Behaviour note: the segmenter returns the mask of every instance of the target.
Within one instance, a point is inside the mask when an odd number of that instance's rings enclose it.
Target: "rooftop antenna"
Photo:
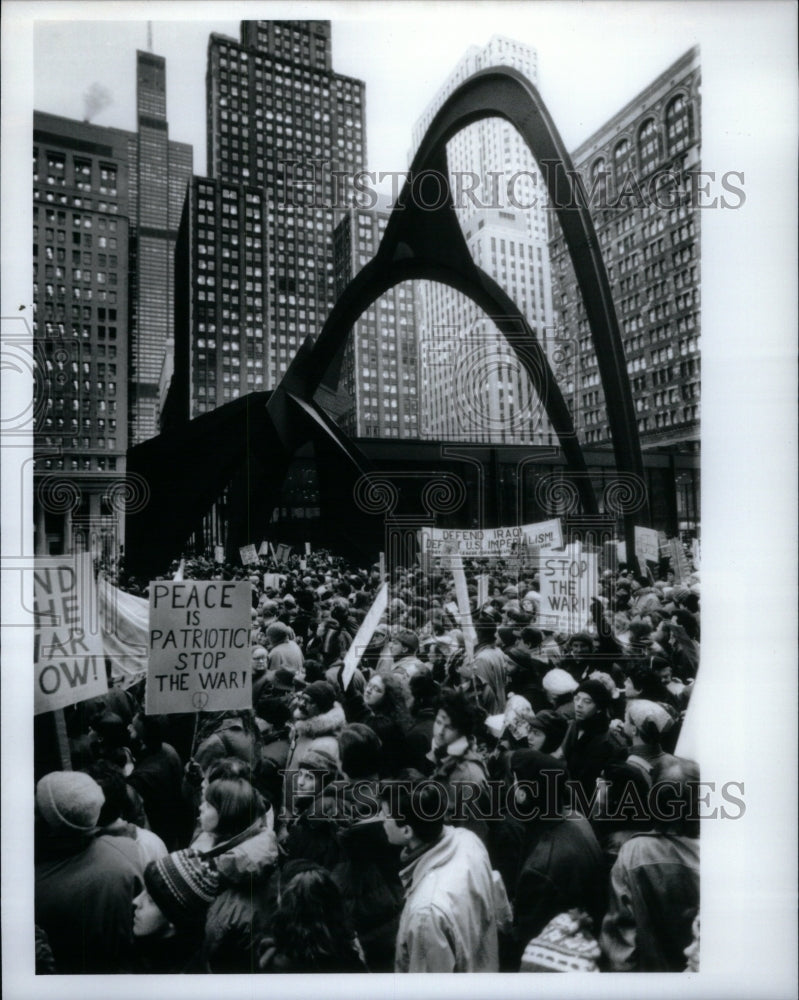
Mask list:
[[[147,25],[147,39],[148,51],[153,52],[152,27],[152,22],[148,20]]]

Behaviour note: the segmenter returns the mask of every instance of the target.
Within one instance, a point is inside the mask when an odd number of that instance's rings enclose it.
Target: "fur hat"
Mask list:
[[[104,793],[96,781],[87,774],[79,771],[56,771],[44,776],[37,784],[35,800],[40,813],[50,829],[55,832],[74,832],[89,833],[95,829],[105,798]]]
[[[574,692],[577,687],[577,683],[573,677],[566,671],[561,668],[553,668],[545,674],[542,680],[542,685],[546,693],[553,697],[558,697],[562,695]]]
[[[320,714],[329,711],[333,706],[335,702],[335,690],[331,684],[327,681],[319,680],[310,684],[305,688],[303,693],[312,703]]]
[[[605,711],[610,707],[611,701],[611,694],[607,687],[600,680],[589,678],[581,683],[577,688],[575,693],[583,693],[589,696],[594,702],[600,711]]]
[[[144,872],[145,885],[153,900],[170,922],[179,926],[202,924],[208,907],[217,895],[220,887],[219,876],[215,866],[208,862],[195,850],[189,848],[174,852],[149,863]]]

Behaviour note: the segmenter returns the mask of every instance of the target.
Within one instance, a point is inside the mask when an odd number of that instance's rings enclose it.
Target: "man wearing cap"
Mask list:
[[[142,890],[141,856],[135,841],[127,837],[97,836],[97,822],[105,799],[101,788],[90,776],[81,772],[51,772],[39,781],[36,788],[35,865],[35,920],[48,936],[58,974],[96,974],[134,971],[133,934],[133,900]]]

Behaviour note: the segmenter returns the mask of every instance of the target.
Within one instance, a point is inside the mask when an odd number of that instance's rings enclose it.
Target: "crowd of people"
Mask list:
[[[698,969],[699,859],[696,764],[675,754],[699,662],[699,575],[677,584],[665,567],[662,580],[640,579],[625,568],[605,570],[583,631],[566,636],[544,626],[537,573],[512,570],[500,561],[465,564],[472,628],[458,615],[455,582],[447,567],[394,568],[389,575],[387,611],[350,670],[343,661],[383,582],[379,568],[357,569],[324,551],[276,565],[270,558],[247,568],[188,558],[180,569],[186,579],[249,579],[252,586],[252,709],[152,717],[144,713],[144,678],[127,687],[112,682],[107,694],[65,711],[72,767],[43,775],[36,784],[35,859],[36,964],[38,973],[249,973],[483,971],[688,971]],[[115,583],[144,597],[147,586],[121,573]]]

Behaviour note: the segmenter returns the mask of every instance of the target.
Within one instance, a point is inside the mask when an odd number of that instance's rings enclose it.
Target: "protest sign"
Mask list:
[[[269,544],[266,540],[262,541],[258,550],[258,555],[260,556],[265,555],[269,555]]]
[[[657,563],[659,559],[659,540],[657,531],[646,527],[634,526],[634,533],[635,555],[639,565],[641,575],[646,577],[647,567],[647,562]]]
[[[626,542],[617,542],[617,556],[619,564],[627,565],[627,557]]]
[[[224,563],[225,559],[225,554],[223,545],[214,545],[214,559],[215,563]]]
[[[488,602],[489,596],[489,577],[485,573],[477,576],[476,582],[477,584],[477,604],[478,608],[481,607]]]
[[[250,662],[251,583],[245,581],[154,581],[150,585],[149,630],[149,657],[145,704],[146,714],[167,714],[196,711],[218,711],[251,707],[252,696]]]
[[[257,565],[259,561],[257,552],[253,543],[239,548],[241,561],[243,565],[249,565],[253,564]]]
[[[363,653],[371,639],[375,630],[387,608],[388,602],[388,585],[384,583],[380,588],[370,609],[360,626],[351,644],[344,657],[341,685],[346,690]]]
[[[691,571],[682,543],[678,538],[673,538],[669,540],[669,553],[672,569],[674,573],[676,583],[681,583],[686,581]]]
[[[385,553],[380,551],[379,555],[378,568],[380,581],[383,582],[386,577],[386,568]]]
[[[271,572],[269,573],[264,573],[263,580],[264,590],[268,589],[279,590],[281,585],[281,575],[277,573]]]
[[[562,632],[571,633],[583,630],[591,619],[591,599],[597,597],[599,590],[596,554],[583,551],[578,542],[566,547],[564,554],[549,554],[542,557],[540,580],[541,603],[538,620],[540,624]]]
[[[421,551],[423,555],[446,557],[456,555],[473,558],[523,556],[533,545],[544,551],[563,547],[560,519],[555,519],[526,525],[488,529],[456,529],[420,528]]]
[[[464,636],[467,658],[471,658],[474,652],[477,638],[472,619],[466,579],[461,555],[452,555],[451,560],[451,570],[454,582],[458,611],[459,624]]]
[[[85,553],[76,557],[37,557],[34,566],[34,714],[55,710],[107,693],[103,640],[99,625],[98,603],[91,554]]]
[[[306,556],[310,556],[312,551],[311,547],[311,543],[307,541],[304,544],[304,551]]]
[[[283,543],[279,543],[276,548],[275,553],[275,559],[280,564],[286,563],[291,552],[291,546]]]

